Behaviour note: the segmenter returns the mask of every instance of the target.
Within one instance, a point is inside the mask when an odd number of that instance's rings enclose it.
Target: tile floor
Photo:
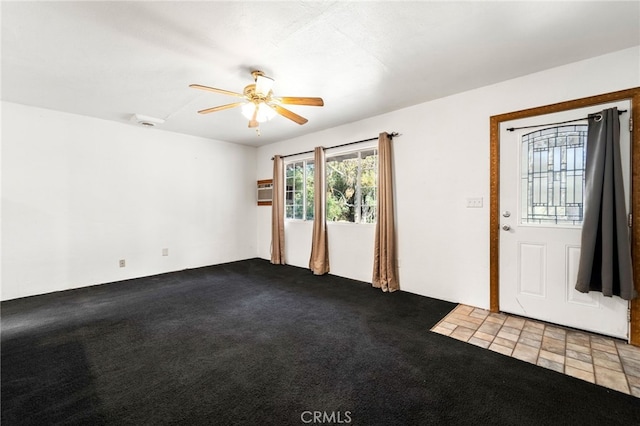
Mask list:
[[[501,313],[490,313],[489,311],[464,305],[459,305],[430,330],[431,331],[534,364],[640,398],[640,347],[631,346],[621,340],[571,329]]]

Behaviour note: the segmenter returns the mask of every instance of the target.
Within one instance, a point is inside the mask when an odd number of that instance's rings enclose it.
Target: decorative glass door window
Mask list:
[[[583,216],[583,205],[586,156],[587,124],[580,124],[548,128],[526,134],[521,137],[521,223],[563,226],[578,226],[582,224]]]

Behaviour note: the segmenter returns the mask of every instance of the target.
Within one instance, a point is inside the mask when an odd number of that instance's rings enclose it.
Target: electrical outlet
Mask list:
[[[126,264],[125,259],[121,259],[120,261],[119,259],[119,267],[123,268],[124,266],[125,268]]]
[[[168,256],[168,248],[163,248],[162,251],[162,256]]]
[[[476,198],[467,198],[467,208],[482,208],[483,206],[483,199],[482,197],[478,197]]]

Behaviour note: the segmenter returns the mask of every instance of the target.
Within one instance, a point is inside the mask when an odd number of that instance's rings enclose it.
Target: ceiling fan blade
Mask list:
[[[203,90],[210,91],[216,93],[233,96],[240,97],[244,98],[245,96],[246,95],[230,91],[215,88],[201,85],[197,84],[190,84],[189,87],[198,89]]]
[[[275,99],[283,104],[301,105],[310,106],[323,106],[324,104],[323,99],[318,97],[279,97]]]
[[[293,112],[274,103],[270,103],[269,106],[275,110],[279,114],[301,125],[305,124],[308,120],[300,115],[293,113]]]
[[[206,114],[214,112],[228,109],[236,107],[244,104],[244,102],[234,102],[236,103],[227,104],[197,111],[201,114]]]

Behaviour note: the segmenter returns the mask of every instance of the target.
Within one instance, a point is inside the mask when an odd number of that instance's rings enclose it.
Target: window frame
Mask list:
[[[375,220],[371,222],[362,222],[362,215],[361,210],[363,205],[362,201],[362,187],[361,183],[362,177],[362,152],[370,151],[374,151],[376,157],[375,166],[373,169],[375,176],[375,180],[376,202],[378,194],[378,165],[379,155],[377,142],[374,144],[364,144],[354,147],[335,149],[328,149],[326,153],[325,164],[329,163],[330,158],[357,153],[358,163],[355,190],[354,217],[354,221],[334,221],[327,217],[327,222],[332,224],[349,225],[375,225],[377,222],[377,201],[376,205]],[[328,177],[330,167],[326,167],[326,177]]]
[[[315,218],[309,219],[307,208],[307,184],[308,180],[307,173],[308,169],[307,165],[309,162],[314,163],[314,174],[315,172],[315,162],[313,156],[305,155],[307,156],[297,156],[289,158],[284,161],[284,217],[285,221],[298,222],[312,222]],[[375,165],[373,169],[375,176],[375,184],[376,202],[378,194],[378,161],[379,155],[377,142],[373,144],[364,144],[354,147],[327,148],[325,151],[325,179],[328,177],[329,170],[326,166],[330,159],[337,156],[346,155],[357,153],[358,162],[355,191],[356,191],[356,208],[354,214],[354,221],[334,221],[328,218],[327,222],[333,225],[358,225],[371,226],[377,224],[377,201],[375,208],[375,220],[371,222],[362,222],[361,211],[363,204],[361,179],[363,170],[361,152],[374,151],[376,158]],[[302,193],[303,197],[302,205],[303,207],[303,218],[287,217],[287,169],[291,164],[302,163],[302,168],[304,172]],[[315,185],[315,176],[312,176],[314,187]],[[325,180],[325,187],[328,184]],[[295,209],[293,214],[295,217]]]
[[[308,163],[314,163],[314,173],[315,171],[315,162],[313,156],[307,156],[303,157],[297,157],[285,160],[284,165],[284,219],[287,221],[294,221],[303,222],[308,221],[310,222],[314,220],[313,218],[309,219],[307,208],[307,186],[308,178],[307,174],[308,168]],[[302,194],[302,203],[303,211],[302,218],[296,218],[294,209],[293,216],[295,217],[287,217],[287,206],[288,208],[287,199],[287,169],[291,164],[302,163],[303,176],[302,183],[303,181]],[[312,174],[313,183],[315,187],[315,178]]]
[[[567,229],[574,229],[582,227],[582,219],[577,223],[568,223],[567,219],[555,224],[551,221],[543,222],[537,222],[524,220],[527,213],[526,208],[523,204],[528,198],[528,194],[526,194],[522,184],[522,180],[524,176],[523,153],[524,155],[523,138],[529,135],[555,129],[574,127],[574,128],[587,126],[587,120],[569,124],[550,125],[533,131],[524,131],[518,136],[519,146],[519,159],[518,174],[520,181],[518,185],[518,210],[517,217],[519,226],[529,227]],[[586,129],[576,130],[573,131],[584,133],[583,138],[583,162],[586,157],[587,142]],[[582,194],[584,194],[585,186],[586,171],[582,169]],[[583,210],[580,214],[584,214]]]

